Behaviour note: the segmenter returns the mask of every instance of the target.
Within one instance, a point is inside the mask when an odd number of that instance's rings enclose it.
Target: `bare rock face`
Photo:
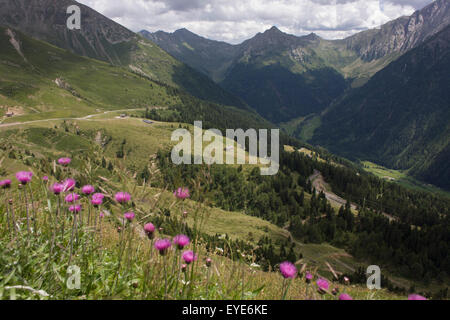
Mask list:
[[[348,48],[357,52],[363,60],[370,61],[382,58],[392,53],[404,53],[416,47],[445,28],[450,22],[450,1],[446,0],[437,0],[421,10],[417,11],[412,15],[408,17],[402,17],[384,25],[379,29],[374,29],[359,33],[344,40]]]
[[[137,36],[131,31],[107,18],[88,7],[71,0],[0,0],[0,25],[7,26],[21,31],[36,38],[66,49],[78,54],[110,62],[116,64],[122,64],[120,53],[116,45],[132,40]],[[67,27],[67,20],[71,14],[67,14],[67,8],[72,5],[76,5],[80,7],[81,11],[81,30],[69,30]]]

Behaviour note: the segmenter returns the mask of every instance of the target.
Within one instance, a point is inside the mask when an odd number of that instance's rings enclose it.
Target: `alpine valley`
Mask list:
[[[71,0],[0,0],[0,299],[139,300],[348,300],[449,299],[450,278],[450,77],[450,0],[437,0],[413,14],[341,40],[326,40],[315,34],[300,36],[287,34],[274,27],[238,45],[206,39],[183,28],[173,33],[143,31],[136,33],[87,6]],[[174,165],[170,155],[178,141],[171,136],[177,128],[191,136],[201,130],[195,123],[202,120],[202,130],[216,128],[214,139],[224,143],[225,129],[280,129],[279,173],[270,177],[259,174],[262,164],[227,164]],[[367,267],[372,264],[381,267],[381,290],[367,288]],[[81,9],[81,29],[67,29],[67,7],[74,5]],[[230,138],[231,150],[242,149],[247,160],[266,156],[252,153],[250,143],[239,144]],[[188,314],[213,315],[223,311],[211,307],[199,308],[192,304],[182,310]],[[262,312],[258,306],[248,305],[247,312]],[[238,312],[237,303],[229,312]]]
[[[151,40],[175,57],[208,76],[224,88],[238,96],[265,118],[283,127],[287,132],[304,141],[327,148],[334,153],[355,160],[369,160],[389,168],[403,171],[425,182],[450,190],[450,155],[449,106],[450,78],[447,71],[449,66],[448,29],[450,22],[450,2],[445,0],[438,0],[408,17],[402,17],[372,30],[367,30],[342,40],[325,40],[314,34],[300,37],[286,34],[275,27],[238,45],[232,45],[203,38],[183,29],[170,34],[161,31],[154,33],[140,31],[142,35]]]

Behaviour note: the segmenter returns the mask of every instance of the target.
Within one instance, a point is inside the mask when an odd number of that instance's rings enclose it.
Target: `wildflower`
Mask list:
[[[47,176],[45,176],[41,179],[45,182],[43,183],[47,183],[49,179],[49,177]]]
[[[104,216],[105,216],[103,212],[102,212],[99,214],[100,218],[104,218]]]
[[[149,239],[153,239],[154,238],[154,234],[155,228],[153,224],[151,223],[149,223],[144,226],[144,231],[147,235]]]
[[[309,283],[307,284],[311,283],[312,279],[313,279],[313,275],[311,273],[307,272],[306,275],[306,283]]]
[[[12,181],[9,179],[4,180],[0,181],[0,188],[6,189],[10,188]]]
[[[189,245],[190,239],[185,235],[176,235],[173,240],[173,244],[180,250],[182,250],[185,246]]]
[[[81,205],[73,205],[69,207],[69,211],[73,213],[77,213],[81,211]]]
[[[185,251],[182,255],[183,260],[188,264],[188,265],[194,261],[196,261],[198,257],[196,253],[195,255],[193,251]]]
[[[51,192],[52,192],[56,195],[58,195],[63,191],[64,187],[63,185],[59,183],[57,183],[53,184],[50,188]]]
[[[92,197],[91,202],[94,206],[98,206],[102,204],[103,203],[104,195],[100,193],[94,193]]]
[[[77,182],[73,179],[69,178],[63,182],[63,192],[73,191],[75,187],[76,183]]]
[[[183,216],[185,219],[188,215],[188,212],[186,211],[183,212]]]
[[[161,239],[156,241],[154,247],[158,250],[161,255],[165,255],[167,251],[171,246],[172,245],[170,240],[168,239]]]
[[[185,188],[179,188],[175,191],[174,192],[174,196],[179,199],[183,200],[190,197],[189,189]]]
[[[133,212],[129,212],[124,214],[124,218],[130,222],[135,218],[135,214]]]
[[[427,300],[426,298],[420,295],[416,294],[412,294],[408,296],[408,300]]]
[[[184,274],[185,273],[187,269],[187,265],[186,264],[182,264],[181,266],[181,270]]]
[[[280,264],[280,271],[284,278],[295,278],[297,274],[297,269],[294,264],[291,263],[286,261]]]
[[[58,163],[63,166],[67,166],[71,163],[71,159],[66,157],[65,157],[58,159]]]
[[[344,293],[339,296],[339,300],[353,300],[353,298],[349,295],[345,293]]]
[[[209,267],[212,265],[212,259],[208,258],[206,260],[206,266]]]
[[[94,206],[98,206],[102,204],[103,202],[104,201],[100,198],[93,197],[91,200],[91,202]]]
[[[31,172],[21,171],[17,173],[16,172],[16,177],[19,182],[24,185],[25,185],[29,182],[30,182],[33,176],[33,173]]]
[[[71,194],[73,193],[69,194],[65,197],[65,201],[68,203],[73,203],[74,201],[78,201],[80,198],[81,197],[77,194]]]
[[[329,284],[328,281],[322,278],[316,282],[317,284],[319,293],[323,294],[327,292],[329,288]]]
[[[131,195],[129,193],[123,192],[118,192],[115,196],[115,200],[118,202],[123,204],[131,200]]]
[[[347,277],[342,278],[344,279],[344,283],[348,285],[350,281],[351,280]]]
[[[91,185],[87,185],[82,187],[82,193],[86,195],[89,195],[95,192],[95,188]]]

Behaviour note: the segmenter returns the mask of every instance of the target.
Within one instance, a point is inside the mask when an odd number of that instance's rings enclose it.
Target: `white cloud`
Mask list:
[[[433,1],[431,0],[244,0],[132,0],[128,1],[116,0],[77,0],[91,7],[110,18],[134,31],[145,29],[152,32],[159,30],[171,32],[180,28],[187,28],[193,32],[211,39],[220,40],[235,43],[241,42],[275,25],[283,31],[297,35],[301,35],[314,32],[327,39],[333,39],[342,38],[368,28],[373,28],[401,16],[412,14],[415,9],[419,9]]]

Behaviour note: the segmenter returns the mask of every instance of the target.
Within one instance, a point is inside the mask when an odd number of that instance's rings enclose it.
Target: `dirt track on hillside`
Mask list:
[[[134,111],[141,110],[146,110],[142,108],[138,108],[136,109],[130,109],[116,110],[106,111],[102,113],[93,114],[82,117],[76,118],[61,118],[47,119],[28,121],[23,122],[5,123],[4,124],[0,123],[0,128],[7,127],[29,124],[47,122],[53,121],[70,120],[89,120],[94,117],[100,115],[101,115],[118,112]]]
[[[345,205],[347,201],[344,199],[333,193],[329,191],[327,191],[331,189],[327,183],[325,182],[324,178],[321,173],[317,170],[314,170],[314,174],[309,177],[309,179],[311,182],[313,187],[315,188],[317,192],[324,192],[325,195],[328,201],[332,204],[339,206]],[[357,205],[353,203],[351,203],[351,207],[353,210],[357,210]]]
[[[308,178],[311,182],[313,187],[319,192],[323,191],[328,201],[333,205],[340,206],[345,205],[347,201],[329,190],[332,188],[325,182],[324,178],[321,173],[321,172],[315,169],[313,174]],[[395,217],[384,212],[381,214],[390,220],[390,221],[397,220]],[[355,203],[351,203],[351,209],[357,212],[358,207]]]

